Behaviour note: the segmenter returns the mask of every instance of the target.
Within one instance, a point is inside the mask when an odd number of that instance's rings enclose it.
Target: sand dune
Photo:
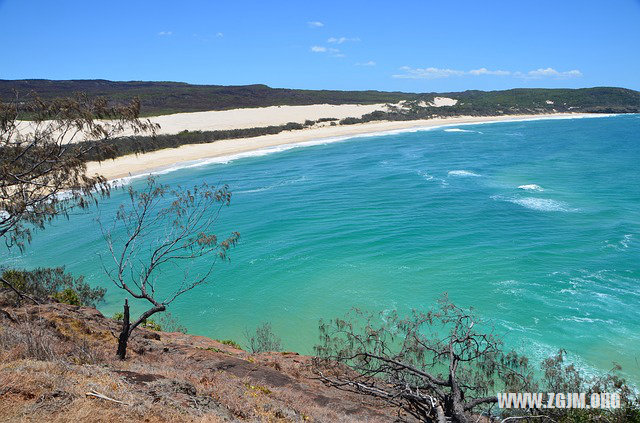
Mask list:
[[[303,123],[307,120],[317,120],[321,118],[333,118],[342,119],[348,117],[359,117],[377,110],[386,110],[385,104],[362,105],[354,104],[335,105],[324,104],[295,106],[275,106],[260,108],[247,108],[219,111],[211,111],[173,114],[149,118],[161,126],[158,134],[174,134],[184,130],[194,131],[198,130],[207,131],[261,127],[276,125],[282,125],[290,122]]]

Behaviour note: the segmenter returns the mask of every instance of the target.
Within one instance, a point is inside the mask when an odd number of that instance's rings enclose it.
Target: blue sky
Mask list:
[[[640,90],[640,0],[580,1],[567,0],[503,1],[376,1],[196,1],[57,1],[0,0],[0,42],[4,49],[0,63],[0,79],[44,78],[55,79],[166,80],[203,84],[245,84],[262,83],[277,87],[320,89],[373,89],[417,92],[524,87],[565,87],[620,86]]]

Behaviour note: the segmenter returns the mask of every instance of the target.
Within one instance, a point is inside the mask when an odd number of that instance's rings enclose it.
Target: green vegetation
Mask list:
[[[183,131],[177,134],[149,136],[136,136],[84,142],[82,146],[76,148],[83,148],[87,150],[84,156],[87,161],[99,161],[113,158],[129,154],[135,154],[149,152],[167,148],[175,148],[182,145],[208,143],[226,139],[236,139],[281,133],[283,131],[304,129],[304,125],[292,122],[283,125],[241,129],[210,131]]]
[[[86,175],[87,150],[100,147],[94,144],[84,145],[83,141],[115,137],[127,130],[137,133],[154,133],[155,125],[138,119],[140,103],[135,100],[123,106],[110,107],[104,99],[78,96],[51,100],[13,98],[9,102],[0,101],[0,237],[8,247],[14,246],[23,250],[30,241],[33,231],[40,229],[57,216],[67,216],[72,208],[85,208],[101,197],[108,194],[109,186],[103,177],[96,175]],[[31,132],[20,122],[20,116],[29,115],[36,130]],[[74,140],[73,148],[69,148],[65,136]],[[109,120],[109,125],[98,119]]]
[[[400,408],[420,421],[452,421],[462,423],[477,421],[476,416],[480,413],[490,416],[510,417],[514,420],[554,422],[640,422],[640,394],[619,375],[619,365],[607,374],[587,376],[566,359],[566,352],[562,351],[542,362],[540,370],[535,369],[527,358],[512,351],[506,351],[502,340],[494,334],[492,328],[477,318],[471,309],[460,308],[451,303],[445,295],[439,302],[439,307],[425,312],[415,311],[405,318],[393,313],[381,319],[379,313],[364,313],[357,310],[343,319],[320,323],[320,343],[317,347],[316,372],[324,382],[336,388],[374,397]],[[497,392],[585,393],[588,399],[593,393],[619,394],[620,407],[607,409],[592,408],[496,409]],[[546,397],[542,404],[549,403]]]
[[[74,289],[70,288],[66,288],[61,291],[57,292],[52,295],[53,299],[59,302],[68,304],[73,305],[79,306],[83,305],[83,304],[78,294]]]
[[[430,105],[434,95],[419,95],[417,99],[405,102],[401,107],[391,107],[388,112],[376,111],[358,118],[348,118],[341,120],[340,124],[346,125],[381,120],[406,120],[427,119],[437,117],[470,116],[489,116],[523,114],[568,113],[640,113],[640,92],[621,88],[600,87],[584,89],[516,89],[501,91],[468,91],[457,93],[444,93],[439,95],[459,100],[454,106],[436,107]]]
[[[459,100],[458,105],[439,107],[428,106],[434,95],[421,95],[416,99],[403,103],[402,107],[390,106],[388,111],[377,111],[364,115],[360,118],[349,117],[338,121],[342,126],[383,120],[400,121],[459,116],[488,116],[522,114],[538,114],[562,112],[620,113],[640,112],[640,92],[616,88],[593,88],[576,90],[562,89],[524,89],[488,92],[474,91],[441,94]],[[208,143],[226,139],[236,139],[281,133],[285,131],[299,130],[321,122],[330,122],[335,125],[337,118],[324,118],[317,121],[307,121],[303,124],[291,122],[284,125],[215,131],[183,131],[177,134],[169,134],[153,136],[137,136],[117,138],[100,141],[86,142],[82,145],[91,147],[85,154],[86,159],[100,161],[125,155],[149,152],[167,148],[175,148],[182,145]]]
[[[153,330],[156,331],[162,331],[163,329],[160,324],[156,323],[153,319],[145,319],[141,324],[141,326],[147,329]]]
[[[253,334],[246,330],[245,335],[250,349],[252,353],[279,351],[282,349],[281,344],[281,339],[275,335],[269,322],[265,322],[261,326],[257,327]]]
[[[243,349],[241,345],[234,341],[229,339],[223,340],[216,339],[218,340],[215,340],[225,345],[231,346],[232,347],[236,349],[242,350]]]
[[[144,319],[140,324],[140,326],[150,330],[158,331],[162,331],[166,330],[163,325],[157,323],[152,319]],[[124,318],[124,312],[115,312],[111,319],[121,322]]]
[[[169,312],[167,311],[162,314],[158,324],[162,329],[160,330],[167,332],[179,332],[187,335],[187,328],[179,323],[178,320]]]
[[[307,90],[273,88],[263,85],[230,86],[208,85],[193,85],[176,82],[146,82],[140,81],[118,82],[102,80],[71,80],[65,81],[43,80],[0,80],[0,98],[6,101],[15,98],[14,90],[22,97],[34,92],[44,100],[68,96],[78,92],[86,93],[90,97],[105,97],[111,104],[122,104],[137,96],[141,100],[141,115],[150,116],[173,113],[287,105],[397,103],[401,101],[418,104],[422,101],[428,103],[438,95],[459,100],[457,106],[443,107],[428,107],[425,116],[431,111],[441,115],[453,112],[457,114],[488,115],[522,113],[532,113],[555,110],[561,111],[602,112],[640,112],[640,93],[629,89],[604,87],[577,89],[517,89],[487,92],[475,90],[445,93],[417,93],[365,91]]]
[[[375,111],[359,118],[351,117],[340,120],[339,124],[346,125],[385,120],[397,121],[459,116],[487,116],[568,112],[619,113],[640,112],[640,92],[626,89],[605,87],[578,89],[516,89],[500,91],[471,91],[444,93],[409,93],[366,91],[326,91],[275,89],[262,85],[240,86],[205,86],[168,82],[116,82],[96,80],[62,81],[34,80],[0,81],[0,99],[13,101],[18,91],[20,103],[6,103],[6,109],[13,119],[18,116],[41,120],[50,115],[21,101],[34,93],[46,100],[57,99],[45,108],[48,114],[52,106],[67,105],[58,98],[83,91],[87,98],[103,96],[104,100],[97,103],[100,107],[64,106],[64,110],[83,110],[81,118],[93,124],[92,117],[124,116],[131,125],[143,132],[152,132],[151,136],[138,135],[127,137],[110,136],[100,141],[85,141],[66,151],[59,159],[73,159],[77,162],[109,159],[129,154],[143,153],[190,144],[208,143],[226,139],[235,139],[282,133],[286,131],[298,130],[320,123],[338,124],[337,118],[322,118],[317,121],[308,120],[303,123],[290,122],[284,125],[213,131],[183,131],[177,134],[153,136],[152,129],[136,119],[141,114],[147,116],[168,113],[284,105],[324,104],[357,104],[388,103],[387,111]],[[459,100],[454,106],[435,107],[430,105],[437,95]],[[139,97],[135,107],[123,106],[135,96]],[[83,109],[95,111],[92,116],[85,114]]]
[[[42,80],[0,80],[0,98],[6,100],[14,98],[14,89],[22,96],[35,92],[44,99],[68,96],[80,91],[91,97],[104,97],[115,103],[122,103],[136,96],[141,100],[142,116],[151,116],[164,114],[213,110],[225,110],[237,108],[289,105],[334,104],[360,104],[391,103],[415,98],[415,94],[396,92],[366,91],[303,90],[272,88],[265,85],[230,86],[208,85],[193,85],[177,82],[150,82],[138,81],[118,82],[102,80],[70,80],[64,81]]]
[[[103,300],[106,290],[102,288],[91,288],[84,280],[83,276],[75,277],[64,271],[64,266],[55,268],[39,268],[31,271],[14,269],[6,270],[1,275],[2,283],[0,287],[5,288],[7,296],[14,296],[11,300],[16,306],[21,304],[27,299],[43,303],[53,300],[73,305],[95,307],[97,303]],[[18,295],[16,290],[23,294]]]
[[[190,189],[159,184],[156,178],[150,176],[144,189],[139,190],[129,187],[129,199],[121,206],[108,229],[98,220],[103,230],[105,241],[114,261],[114,265],[104,266],[105,273],[117,288],[121,289],[135,299],[144,300],[144,311],[136,318],[130,321],[130,310],[127,298],[124,298],[122,327],[119,337],[117,354],[120,359],[125,360],[129,337],[137,327],[146,322],[150,329],[149,318],[157,313],[163,313],[178,297],[195,288],[210,281],[213,268],[218,260],[227,260],[229,250],[237,244],[240,234],[234,231],[226,238],[219,237],[213,232],[222,208],[230,204],[231,194],[226,185],[218,188],[203,183]],[[181,267],[185,279],[179,284],[156,276],[167,268],[174,267],[179,262],[187,264]],[[208,260],[209,270],[195,277],[189,276],[189,266],[205,256]],[[163,238],[158,238],[146,229],[150,227],[162,227],[166,229]],[[157,298],[158,287],[163,285],[168,288],[169,295],[163,299]],[[139,251],[147,248],[153,252],[143,259],[138,255]],[[125,235],[113,236],[120,228]]]

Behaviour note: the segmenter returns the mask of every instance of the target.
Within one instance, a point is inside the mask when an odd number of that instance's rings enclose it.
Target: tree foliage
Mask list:
[[[248,343],[250,351],[254,353],[277,351],[281,351],[281,340],[273,331],[270,322],[266,322],[256,328],[254,333],[250,333],[249,330],[245,331],[245,337]]]
[[[472,421],[472,414],[496,412],[493,407],[497,401],[496,392],[585,392],[589,395],[594,392],[617,392],[622,400],[622,408],[617,410],[574,409],[518,410],[503,411],[501,417],[530,418],[534,421],[600,421],[613,422],[640,421],[640,403],[636,392],[615,372],[591,378],[585,376],[571,364],[567,364],[563,352],[544,361],[541,372],[535,372],[527,358],[512,351],[506,353],[501,339],[493,334],[471,311],[454,306],[445,296],[439,302],[439,307],[426,313],[415,311],[408,317],[402,318],[395,313],[383,317],[355,311],[346,318],[320,323],[320,343],[316,348],[317,355],[316,370],[322,380],[337,388],[375,397],[394,405],[419,421],[448,421],[463,422]]]
[[[9,291],[6,293],[11,296],[11,301],[14,306],[19,306],[31,298],[40,304],[54,300],[74,305],[95,307],[104,297],[106,290],[102,288],[93,288],[85,282],[83,276],[76,277],[66,272],[62,266],[55,268],[39,268],[30,271],[13,269],[4,271],[1,276],[2,281]]]
[[[229,205],[232,196],[226,186],[216,188],[204,183],[191,189],[174,189],[158,183],[156,178],[151,177],[143,190],[137,191],[130,186],[128,202],[120,207],[112,225],[108,227],[102,226],[104,235],[111,257],[112,264],[103,263],[105,272],[115,285],[136,299],[144,301],[150,307],[129,324],[129,303],[125,302],[123,325],[118,355],[123,359],[126,352],[126,343],[133,330],[154,314],[163,311],[179,296],[210,280],[214,266],[218,260],[226,260],[229,249],[236,245],[240,233],[234,232],[221,241],[213,231],[222,207]],[[182,270],[182,280],[177,283],[160,276],[167,269]],[[191,273],[192,265],[201,257],[208,257],[202,272]],[[158,237],[156,230],[160,231],[162,235]]]
[[[148,116],[172,113],[286,105],[341,104],[373,104],[396,103],[403,101],[431,101],[436,95],[458,99],[461,106],[472,106],[476,110],[501,107],[507,109],[514,107],[526,109],[544,108],[550,110],[555,106],[577,107],[582,111],[589,109],[640,108],[640,92],[622,88],[602,87],[575,89],[542,89],[538,88],[491,91],[470,90],[462,92],[436,93],[416,93],[373,91],[307,90],[272,88],[265,85],[226,86],[206,85],[196,85],[174,82],[120,82],[100,80],[81,80],[61,81],[39,80],[0,81],[0,98],[8,98],[15,89],[24,92],[36,91],[44,98],[50,99],[69,96],[72,92],[85,92],[91,96],[104,96],[114,105],[136,96],[141,102],[143,115]],[[547,100],[553,101],[554,105],[546,104]],[[442,111],[452,108],[441,106]]]
[[[33,228],[41,228],[57,215],[66,215],[71,207],[86,207],[99,195],[108,194],[109,187],[104,178],[98,175],[86,175],[86,161],[90,150],[103,148],[98,144],[87,141],[113,138],[127,130],[134,133],[153,132],[156,126],[148,121],[138,119],[140,106],[137,99],[125,106],[109,106],[105,99],[90,99],[82,95],[71,98],[63,98],[45,101],[36,97],[25,101],[17,98],[9,102],[0,101],[0,236],[8,246],[16,246],[23,248],[25,243],[30,241]],[[29,117],[29,122],[20,120],[21,115]]]

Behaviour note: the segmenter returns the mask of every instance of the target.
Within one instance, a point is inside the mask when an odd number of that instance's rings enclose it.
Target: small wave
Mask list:
[[[552,212],[573,212],[578,210],[569,207],[566,203],[559,201],[550,199],[530,197],[514,197],[492,196],[491,199],[513,203],[532,210]]]
[[[436,178],[432,175],[431,175],[425,171],[417,171],[418,176],[419,175],[423,178],[428,181],[434,180]]]
[[[270,185],[253,189],[235,191],[234,194],[243,194],[261,192],[268,191],[272,189],[280,187],[306,181],[307,180],[306,176],[301,176],[303,177],[286,180],[281,181],[275,184]]]
[[[524,184],[526,185],[522,185],[518,186],[518,189],[533,191],[537,191],[541,192],[545,190],[537,184]]]
[[[622,240],[621,240],[617,242],[612,242],[608,240],[605,240],[605,247],[609,248],[613,248],[619,251],[623,251],[629,248],[629,246],[632,241],[633,235],[631,234],[625,234]]]
[[[428,181],[440,182],[440,184],[443,188],[448,186],[449,185],[447,181],[445,179],[432,175],[425,171],[421,171],[420,170],[416,171],[416,175],[417,174],[425,180]]]
[[[295,148],[314,146],[353,140],[361,138],[370,138],[382,136],[388,136],[406,133],[410,133],[432,131],[450,125],[446,125],[426,126],[422,126],[358,134],[354,134],[316,139],[308,141],[286,144],[273,147],[266,147],[261,149],[212,158],[177,163],[173,166],[163,169],[155,169],[147,172],[116,179],[112,181],[121,186],[129,184],[132,180],[146,177],[155,174],[164,174],[183,169],[204,166],[212,164],[226,164],[240,159],[263,156],[270,154],[282,152]],[[474,122],[473,125],[481,125],[510,122],[522,122],[544,120],[599,118],[618,116],[617,114],[603,114],[588,116],[545,116],[533,118],[514,119],[507,121],[496,120],[494,121]],[[452,132],[474,132],[482,134],[482,132],[478,131],[465,130],[458,128],[448,128],[443,131]]]
[[[498,281],[494,282],[494,285],[501,286],[516,286],[520,284],[519,281],[515,280],[511,279],[513,280],[506,280]]]
[[[478,133],[482,134],[482,132],[478,131],[461,129],[459,128],[447,128],[449,129],[444,129],[444,132],[449,132],[468,133]]]
[[[448,176],[461,177],[480,177],[481,175],[470,171],[464,170],[453,170],[448,172]]]
[[[556,317],[557,320],[562,321],[568,321],[580,323],[602,323],[614,325],[617,323],[614,320],[610,319],[591,318],[587,317],[569,316],[571,317]]]

